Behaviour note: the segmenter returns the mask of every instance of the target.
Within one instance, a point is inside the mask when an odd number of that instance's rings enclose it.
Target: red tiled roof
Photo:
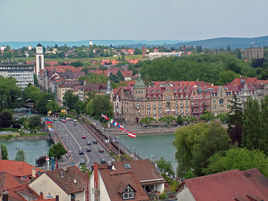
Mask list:
[[[13,187],[16,186],[17,186],[24,183],[23,181],[14,176],[13,176],[10,174],[6,172],[0,172],[0,195],[1,195],[4,189],[8,189]]]
[[[44,171],[23,161],[19,161],[5,160],[0,160],[0,172],[7,172],[12,175],[15,176],[19,177],[32,175],[32,169],[35,168],[37,174],[38,171],[42,172]]]
[[[233,170],[210,175],[185,180],[185,183],[189,189],[196,201],[211,201],[215,200],[222,201],[235,201],[235,197],[248,201],[247,195],[252,195],[260,199],[264,200],[268,198],[267,193],[268,189],[262,184],[264,189],[266,188],[266,193],[263,193],[259,188],[259,187],[249,180],[243,173],[238,170]]]
[[[82,172],[75,166],[71,167],[67,167],[67,169],[66,171],[62,169],[58,169],[51,171],[44,172],[52,179],[52,180],[68,194],[79,192],[81,192],[85,190],[87,180],[85,180],[85,178]]]

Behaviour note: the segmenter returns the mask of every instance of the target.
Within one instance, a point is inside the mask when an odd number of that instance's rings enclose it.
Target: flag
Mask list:
[[[110,120],[109,119],[106,115],[102,114],[101,117],[102,117],[106,120]]]
[[[128,132],[128,136],[134,138],[136,138],[136,134],[131,132]]]
[[[113,122],[113,126],[117,126],[118,123],[115,121]]]

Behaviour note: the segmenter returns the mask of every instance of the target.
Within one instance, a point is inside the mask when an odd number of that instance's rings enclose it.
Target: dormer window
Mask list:
[[[122,194],[123,199],[125,200],[134,199],[134,190],[128,185],[125,189]]]

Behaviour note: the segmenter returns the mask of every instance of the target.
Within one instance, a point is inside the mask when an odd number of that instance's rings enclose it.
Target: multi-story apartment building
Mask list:
[[[224,86],[213,86],[213,84],[196,81],[186,81],[154,82],[148,87],[144,84],[139,74],[137,82],[136,83],[132,82],[126,87],[119,88],[113,91],[112,96],[114,107],[114,118],[130,124],[139,123],[140,120],[145,117],[152,117],[157,120],[162,117],[167,115],[176,116],[180,115],[183,116],[194,116],[198,118],[206,111],[210,111],[212,114],[216,115],[220,113],[225,113],[229,111],[230,100],[233,100],[233,96],[236,95],[241,102],[244,103],[248,97],[259,100],[268,94],[268,81],[264,80],[259,80],[256,78],[236,78],[233,82],[229,83]]]
[[[265,49],[256,47],[252,47],[250,48],[246,48],[246,49],[242,51],[242,58],[244,59],[248,59],[250,60],[255,59],[264,58],[264,50]]]
[[[28,64],[0,64],[0,76],[7,77],[12,77],[16,79],[17,81],[17,85],[22,88],[26,88],[29,83],[34,84],[34,65]]]

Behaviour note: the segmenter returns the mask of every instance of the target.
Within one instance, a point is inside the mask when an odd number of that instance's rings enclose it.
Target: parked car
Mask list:
[[[101,164],[105,164],[106,162],[105,158],[104,160],[103,158],[101,161]]]
[[[97,141],[95,140],[93,140],[93,144],[97,144]]]
[[[98,149],[99,153],[103,153],[104,152],[103,148],[100,148]]]
[[[91,145],[91,142],[89,141],[88,140],[87,145]]]
[[[82,139],[86,139],[86,138],[85,134],[83,137],[82,135]]]
[[[91,152],[91,149],[89,148],[86,149],[87,152]]]

